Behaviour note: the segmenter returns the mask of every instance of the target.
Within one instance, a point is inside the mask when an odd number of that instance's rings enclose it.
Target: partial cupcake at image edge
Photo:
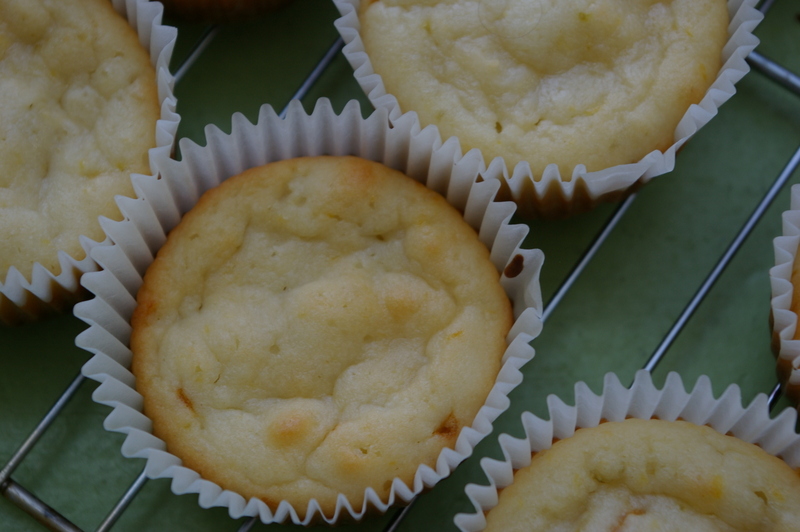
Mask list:
[[[676,372],[669,374],[662,388],[656,388],[648,371],[640,370],[631,386],[623,386],[615,374],[607,374],[599,396],[582,383],[575,385],[574,407],[554,396],[547,397],[548,421],[525,411],[520,420],[526,436],[517,438],[504,434],[499,437],[503,460],[485,458],[480,462],[489,485],[468,484],[465,490],[476,512],[456,515],[455,523],[462,532],[523,529],[538,530],[550,519],[550,525],[588,522],[617,530],[635,530],[667,524],[675,529],[742,530],[793,530],[800,515],[800,437],[795,430],[796,410],[788,409],[771,419],[766,394],[759,394],[749,405],[743,406],[740,388],[733,384],[715,398],[710,380],[702,375],[689,392]]]
[[[92,254],[104,270],[83,277],[84,286],[97,297],[75,306],[75,314],[91,326],[75,340],[78,345],[96,355],[82,368],[85,375],[101,383],[93,397],[96,401],[114,407],[105,422],[106,429],[128,434],[122,449],[124,456],[145,458],[147,475],[152,478],[171,478],[174,493],[198,493],[200,506],[226,506],[232,517],[257,516],[264,522],[289,522],[307,524],[321,520],[330,523],[362,518],[368,512],[384,512],[393,505],[405,503],[446,476],[471,453],[475,445],[490,432],[493,420],[508,407],[507,393],[522,381],[519,368],[534,355],[529,343],[540,332],[542,307],[538,278],[543,257],[539,251],[519,248],[528,228],[508,223],[515,209],[514,203],[494,201],[499,183],[478,181],[477,160],[458,156],[452,144],[441,145],[434,130],[421,128],[413,115],[398,119],[393,127],[389,126],[385,111],[377,111],[364,120],[357,102],[349,103],[339,116],[334,113],[328,100],[319,101],[313,113],[307,115],[296,101],[292,104],[285,119],[279,118],[270,106],[264,106],[255,125],[238,114],[234,115],[231,135],[226,135],[212,125],[206,128],[207,146],[201,147],[188,141],[181,141],[182,161],[160,161],[161,177],[151,179],[140,188],[140,199],[120,202],[128,220],[107,225],[108,236],[115,244],[99,246]],[[439,407],[425,406],[428,396],[425,391],[413,394],[422,401],[413,417],[426,424],[429,416],[432,420],[431,431],[436,442],[450,441],[428,458],[420,459],[409,473],[371,481],[366,488],[334,490],[316,500],[261,493],[247,498],[225,486],[238,486],[243,492],[242,483],[228,482],[227,476],[241,476],[254,478],[272,475],[266,466],[246,461],[233,467],[222,465],[196,466],[218,480],[218,484],[187,467],[165,442],[153,434],[153,423],[146,416],[148,409],[157,409],[153,422],[165,415],[190,431],[195,430],[193,414],[206,409],[212,395],[224,403],[220,414],[212,411],[208,425],[229,414],[226,410],[240,390],[254,389],[249,385],[234,385],[229,378],[235,373],[247,379],[267,379],[255,389],[279,389],[276,397],[288,397],[290,402],[272,405],[271,399],[246,400],[240,416],[265,416],[264,431],[255,429],[261,437],[247,430],[216,431],[210,438],[225,442],[219,449],[242,447],[237,437],[260,448],[259,437],[278,443],[278,454],[267,457],[280,472],[289,467],[296,456],[278,457],[288,443],[299,442],[295,450],[317,437],[326,438],[314,428],[332,402],[345,404],[351,396],[366,393],[357,383],[389,378],[381,393],[369,399],[365,405],[347,410],[350,414],[365,411],[374,413],[383,408],[384,395],[396,386],[401,396],[407,382],[416,383],[420,374],[427,374],[427,369],[413,368],[403,374],[403,366],[413,362],[414,357],[402,357],[402,363],[384,364],[382,360],[390,361],[393,350],[416,341],[402,334],[395,340],[381,338],[383,328],[377,328],[362,339],[369,347],[367,361],[355,362],[345,370],[319,403],[314,395],[319,383],[315,379],[297,380],[296,385],[307,390],[296,397],[287,388],[295,379],[290,375],[281,377],[281,364],[275,365],[285,351],[301,352],[312,358],[299,360],[324,382],[328,365],[335,364],[335,347],[308,351],[293,348],[291,339],[284,341],[276,331],[277,323],[290,314],[297,315],[288,328],[320,314],[319,328],[330,328],[330,338],[338,338],[342,329],[358,329],[358,323],[378,319],[383,312],[396,317],[413,315],[411,300],[438,301],[435,313],[422,321],[436,323],[448,314],[449,303],[434,294],[438,289],[452,282],[436,281],[424,274],[425,284],[415,281],[396,268],[406,260],[396,253],[401,249],[423,249],[427,253],[461,256],[461,230],[452,233],[452,242],[443,247],[430,240],[437,231],[424,220],[439,219],[412,208],[395,211],[414,218],[409,228],[395,231],[389,225],[382,227],[393,216],[379,217],[381,227],[358,240],[368,240],[375,249],[341,257],[309,236],[326,230],[335,241],[345,238],[339,230],[330,233],[330,227],[359,227],[358,231],[372,231],[363,220],[351,223],[350,217],[357,217],[385,204],[388,198],[369,177],[379,168],[394,175],[394,171],[386,169],[382,165],[398,170],[411,178],[402,177],[401,182],[408,182],[445,207],[445,199],[453,216],[472,228],[466,234],[474,231],[500,286],[510,302],[513,320],[496,356],[500,358],[496,376],[490,379],[488,396],[476,402],[478,409],[473,419],[465,419],[455,410],[446,419],[428,415]],[[253,227],[265,222],[271,227],[291,218],[290,212],[322,205],[319,216],[306,217],[289,225],[290,230],[307,235],[297,244],[288,245],[287,235],[262,241],[248,231],[240,244],[232,247],[237,255],[227,259],[227,247],[220,245],[218,256],[207,259],[218,264],[213,269],[227,279],[234,271],[248,275],[266,276],[256,284],[265,288],[275,284],[275,293],[262,301],[269,307],[281,300],[287,303],[286,311],[268,319],[257,310],[248,313],[246,305],[227,305],[228,295],[236,290],[247,300],[257,299],[254,290],[233,287],[221,294],[217,289],[218,277],[210,277],[200,284],[204,286],[202,297],[177,297],[177,313],[192,320],[203,320],[198,311],[230,310],[234,312],[232,333],[184,349],[173,342],[187,340],[187,336],[156,332],[152,334],[140,333],[142,323],[151,319],[151,311],[159,305],[157,300],[173,298],[170,291],[150,290],[134,324],[137,353],[130,349],[130,320],[137,306],[136,297],[149,266],[164,242],[171,251],[164,256],[173,256],[178,245],[165,236],[174,228],[188,238],[173,239],[187,243],[206,238],[227,240],[229,235],[239,234],[236,227],[252,225],[229,218],[206,232],[204,222],[192,209],[200,199],[199,208],[206,209],[236,187],[260,187],[259,180],[271,175],[263,185],[268,188],[269,179],[284,179],[287,172],[303,176],[314,174],[311,169],[319,164],[347,168],[346,180],[327,192],[303,193],[307,177],[293,178],[274,190],[278,196],[275,202],[254,202],[255,215],[260,221],[252,220]],[[358,445],[347,443],[347,433],[340,438],[345,443],[323,458],[317,453],[311,469],[343,472],[347,475],[374,472],[358,467],[358,463],[386,455],[407,456],[417,443],[403,444],[401,435],[388,438],[370,436],[377,426],[369,428],[380,420],[367,421],[363,431],[354,433],[353,441],[360,441]],[[136,379],[145,374],[148,381],[159,380],[173,382],[173,378],[158,370],[154,373],[138,362],[138,350],[153,337],[162,337],[174,350],[193,354],[184,360],[173,358],[166,366],[190,368],[191,375],[185,374],[162,392],[150,385],[144,386],[149,397],[142,403],[141,390],[136,388]],[[457,388],[474,379],[459,376],[459,371],[467,371],[466,364],[459,368],[458,359],[449,355],[447,345],[469,336],[470,331],[451,329],[447,326],[433,337],[428,348],[433,350],[430,360],[436,361],[440,351],[457,366],[446,372],[454,381],[437,385],[436,393],[448,389],[457,395],[465,392]],[[274,367],[270,372],[246,370],[247,361],[235,360],[243,347],[263,340],[270,344],[262,350],[266,359],[258,367]],[[271,261],[279,255],[301,257],[300,264],[283,272],[288,276],[278,278],[280,267],[259,268],[250,255],[260,249]],[[378,261],[388,270],[378,283],[365,280],[362,271]],[[300,280],[321,259],[333,261],[316,281]],[[315,332],[294,336],[300,344],[314,344]],[[224,344],[220,355],[206,356],[206,349],[215,349],[216,343]],[[350,185],[365,186],[361,196],[353,197]],[[349,299],[354,287],[369,300]],[[186,212],[194,221],[192,225],[178,224]],[[321,156],[354,156],[382,164],[337,157],[316,157]],[[476,315],[481,328],[484,321],[475,310],[465,310],[466,314]],[[181,273],[166,273],[178,286]],[[136,357],[136,378],[129,369],[132,357]],[[183,270],[187,278],[195,275],[193,266]],[[330,283],[330,275],[339,275],[341,282]],[[343,210],[335,206],[341,202],[352,204]],[[463,277],[466,273],[449,268],[452,274]],[[158,254],[158,269],[163,270],[162,254]],[[199,330],[214,330],[213,324],[205,324]],[[448,262],[437,260],[431,266],[438,267]],[[253,325],[260,319],[267,319],[268,323]],[[259,473],[250,472],[250,468],[261,468]],[[401,246],[398,236],[408,240]],[[459,318],[450,324],[457,329]],[[314,186],[326,186],[324,179]],[[350,309],[354,313],[351,319],[346,317]],[[390,354],[389,358],[381,359],[383,352]],[[176,454],[182,445],[175,443]],[[195,458],[190,459],[186,462],[199,463]],[[463,292],[461,281],[457,292]],[[359,340],[364,335],[355,331]],[[202,195],[212,188],[212,194]],[[215,189],[223,180],[225,185]],[[165,414],[171,407],[174,412]],[[273,406],[260,408],[268,403]]]
[[[772,348],[777,358],[777,374],[783,388],[782,392],[796,404],[800,401],[800,328],[798,328],[798,316],[800,316],[800,299],[797,295],[800,290],[800,279],[798,265],[798,249],[800,245],[800,185],[793,185],[791,189],[790,206],[782,215],[782,235],[775,238],[773,244],[776,264],[770,269],[771,299]]]
[[[364,4],[358,0],[334,0],[342,16],[335,24],[346,44],[343,52],[355,71],[355,78],[376,108],[387,108],[391,119],[405,112],[417,112],[422,126],[436,125],[443,139],[455,137],[464,151],[477,150],[483,155],[483,178],[502,181],[500,197],[515,201],[524,216],[562,217],[590,209],[600,202],[617,200],[647,181],[674,169],[676,152],[700,128],[715,116],[719,107],[735,93],[734,85],[749,71],[745,58],[759,42],[752,32],[764,16],[755,8],[756,0],[712,0],[706,5],[675,0],[674,14],[661,4],[645,8],[609,1],[599,4],[566,3],[548,10],[536,3],[476,1],[449,13],[446,3],[409,8],[387,0]],[[670,33],[667,57],[661,63],[659,41],[667,28]]]
[[[163,8],[158,2],[118,0],[112,3],[85,1],[81,9],[64,3],[46,4],[33,2],[10,5],[4,12],[7,38],[19,41],[3,57],[6,128],[3,137],[5,180],[0,191],[0,226],[4,234],[0,275],[0,323],[15,324],[65,310],[88,295],[78,283],[82,274],[98,269],[89,251],[105,238],[102,223],[123,218],[116,201],[117,196],[135,197],[137,176],[157,173],[154,161],[158,156],[171,154],[179,120],[172,88],[175,81],[168,68],[177,30],[160,24]],[[100,46],[95,50],[83,50],[87,34]]]

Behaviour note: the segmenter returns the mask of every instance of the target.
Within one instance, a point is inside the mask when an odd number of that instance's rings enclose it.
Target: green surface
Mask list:
[[[643,188],[628,213],[535,340],[536,358],[524,368],[525,381],[512,393],[512,408],[498,420],[497,431],[520,435],[519,414],[526,410],[543,415],[546,395],[554,392],[569,401],[575,381],[585,380],[598,392],[605,372],[614,371],[627,383],[657,346],[800,142],[800,99],[753,72],[738,84],[738,93],[678,156],[677,169]],[[210,122],[228,131],[232,112],[241,112],[253,120],[263,102],[281,109],[338,35],[331,24],[338,14],[327,0],[298,0],[283,11],[251,22],[223,27],[209,48],[176,87],[182,121],[179,134],[202,143],[204,126]],[[774,360],[770,350],[768,269],[773,263],[772,239],[780,233],[780,213],[788,207],[788,185],[777,199],[655,372],[655,380],[662,383],[667,371],[678,371],[689,386],[702,374],[710,375],[717,394],[732,382],[741,385],[745,402],[774,387]],[[101,429],[109,409],[90,401],[96,383],[87,382],[13,477],[85,530],[94,529],[140,471],[144,462],[121,457],[121,436]],[[69,315],[0,332],[0,462],[5,462],[78,372],[89,355],[74,346],[74,336],[86,327]],[[195,496],[172,496],[167,480],[149,481],[114,530],[235,531],[238,527],[222,509],[202,510]],[[532,221],[527,245],[544,249],[543,294],[549,299],[615,206],[606,204],[592,212],[563,221]],[[484,482],[475,456],[418,501],[400,530],[456,530],[451,521],[456,512],[471,510],[462,488],[469,481]],[[800,1],[778,0],[757,32],[763,42],[758,51],[800,73]],[[339,57],[304,102],[307,110],[319,96],[329,97],[337,110],[354,97],[370,112],[346,62]],[[31,518],[0,497],[0,531],[43,530]],[[187,54],[204,27],[180,24],[176,63]],[[387,515],[338,528],[342,530],[382,531]],[[480,444],[475,454],[498,456],[494,434]],[[253,530],[292,530],[298,527],[257,525]]]

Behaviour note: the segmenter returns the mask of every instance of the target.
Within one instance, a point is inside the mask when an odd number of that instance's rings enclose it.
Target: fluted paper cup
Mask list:
[[[800,185],[794,185],[791,189],[791,203],[789,209],[782,214],[782,236],[774,239],[775,266],[770,269],[771,293],[771,316],[773,328],[773,350],[777,357],[777,373],[784,386],[784,393],[796,403],[800,400],[800,337],[798,333],[798,306],[794,302],[798,300],[796,286],[800,279],[796,265],[800,240]]]
[[[590,171],[578,160],[570,175],[563,175],[555,163],[548,164],[542,171],[533,172],[528,162],[520,161],[512,168],[499,156],[490,161],[484,158],[477,149],[483,178],[489,180],[499,180],[502,184],[500,197],[510,199],[518,204],[520,213],[527,216],[550,217],[562,217],[590,209],[603,201],[615,201],[651,179],[674,170],[676,153],[696,132],[716,115],[720,106],[736,93],[734,85],[750,70],[745,59],[759,42],[752,32],[764,16],[755,7],[757,0],[729,0],[727,5],[730,22],[728,29],[728,40],[722,51],[722,67],[700,102],[689,107],[675,129],[671,146],[664,151],[655,149],[636,162]],[[361,28],[358,12],[361,0],[333,0],[342,16],[335,23],[345,43],[343,53],[353,67],[355,78],[375,107],[388,109],[390,120],[415,109],[401,108],[395,95],[388,93],[380,73],[376,72],[360,35]]]
[[[569,438],[580,428],[595,427],[606,421],[613,422],[632,418],[670,421],[681,420],[698,425],[707,425],[723,435],[731,435],[760,447],[768,453],[781,458],[794,469],[800,467],[800,437],[795,430],[796,410],[787,409],[774,419],[770,418],[767,395],[760,394],[747,406],[742,406],[740,389],[735,385],[729,386],[720,397],[714,397],[711,383],[707,376],[701,376],[691,391],[687,391],[678,373],[670,373],[662,389],[656,388],[648,371],[639,370],[631,387],[624,387],[613,373],[606,374],[602,394],[596,395],[583,383],[578,383],[574,390],[574,406],[569,405],[559,398],[550,395],[547,400],[549,420],[542,419],[528,412],[522,413],[521,422],[526,434],[526,438],[515,438],[505,434],[499,436],[499,442],[504,456],[503,460],[484,458],[481,465],[490,482],[489,486],[470,484],[464,489],[475,508],[474,513],[456,515],[455,522],[462,532],[478,532],[486,527],[485,513],[498,504],[498,493],[514,481],[514,472],[531,464],[532,454],[550,448],[555,441]]]
[[[74,303],[88,295],[80,285],[80,277],[87,272],[98,270],[98,266],[91,256],[91,250],[100,243],[86,236],[79,236],[80,246],[85,253],[83,258],[74,257],[64,250],[58,251],[59,273],[55,273],[36,261],[31,272],[22,272],[13,266],[4,274],[4,282],[0,276],[0,322],[11,324],[38,319],[45,315],[67,309]],[[160,157],[169,156],[173,148],[179,119],[175,111],[176,101],[173,91],[174,79],[169,70],[169,63],[177,36],[177,29],[161,24],[163,8],[160,3],[147,0],[113,0],[113,7],[137,33],[141,45],[150,55],[151,63],[155,69],[160,115],[160,119],[154,124],[156,145],[148,153],[150,171],[154,175],[158,172],[154,162]],[[134,188],[141,177],[133,173]]]
[[[182,161],[165,161],[160,177],[140,181],[140,198],[120,201],[125,221],[104,223],[111,243],[94,248],[91,255],[104,269],[84,276],[83,284],[96,297],[75,307],[75,314],[91,326],[76,339],[79,346],[95,354],[83,368],[84,375],[101,383],[92,398],[113,408],[105,422],[106,429],[127,434],[122,450],[125,456],[146,459],[146,474],[152,478],[170,478],[174,493],[198,493],[201,507],[226,506],[232,518],[256,515],[265,523],[290,521],[300,525],[319,520],[334,524],[344,517],[359,519],[370,509],[384,512],[392,505],[405,503],[448,475],[492,429],[493,420],[508,407],[507,393],[522,381],[520,369],[534,354],[529,342],[540,332],[542,305],[538,279],[543,257],[540,251],[519,248],[528,228],[508,222],[515,210],[514,203],[494,201],[500,183],[477,180],[477,160],[458,157],[452,144],[440,145],[434,130],[421,128],[413,115],[398,117],[390,128],[385,111],[378,111],[365,120],[356,101],[349,104],[336,116],[327,100],[321,100],[310,116],[295,101],[283,120],[269,106],[263,107],[256,124],[249,123],[241,114],[234,115],[229,136],[211,125],[206,129],[207,145],[203,147],[181,140]],[[512,301],[515,321],[507,337],[507,346],[494,387],[470,426],[461,430],[454,447],[442,450],[434,466],[420,465],[410,486],[395,477],[387,500],[381,500],[370,487],[365,491],[363,504],[354,505],[340,494],[333,515],[325,515],[313,498],[305,508],[294,508],[285,500],[274,509],[255,497],[249,500],[208,480],[188,468],[151,431],[151,421],[142,413],[142,401],[129,368],[132,355],[129,348],[130,322],[143,274],[170,231],[206,190],[249,168],[285,158],[320,155],[352,155],[374,160],[401,171],[445,196],[450,204],[456,207],[490,250],[491,261],[501,274],[500,283]]]

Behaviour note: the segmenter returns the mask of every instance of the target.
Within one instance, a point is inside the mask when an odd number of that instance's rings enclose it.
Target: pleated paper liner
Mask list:
[[[360,519],[369,511],[385,512],[390,506],[406,503],[450,473],[492,429],[492,423],[508,406],[507,393],[522,381],[520,369],[535,354],[528,343],[540,333],[542,305],[538,279],[543,257],[540,251],[519,248],[528,226],[509,224],[516,205],[495,200],[500,182],[478,179],[478,161],[473,157],[460,157],[453,142],[441,145],[434,130],[421,128],[413,115],[397,117],[390,128],[385,109],[363,120],[358,103],[352,102],[337,116],[327,100],[320,100],[312,114],[308,115],[296,101],[283,120],[269,106],[263,107],[255,126],[238,114],[233,116],[230,136],[211,126],[206,128],[207,145],[202,147],[185,140],[180,143],[182,161],[163,161],[160,178],[143,178],[138,181],[139,198],[119,200],[126,220],[103,224],[111,242],[94,248],[91,255],[104,270],[83,276],[83,284],[96,297],[75,307],[75,314],[91,326],[76,339],[79,346],[95,354],[82,369],[85,376],[100,382],[93,399],[114,408],[103,424],[108,430],[127,434],[122,450],[125,456],[146,459],[146,474],[152,478],[170,478],[175,494],[197,493],[201,507],[226,506],[232,518],[257,515],[263,523],[284,522],[307,524],[319,520],[334,524],[343,518]],[[369,488],[362,504],[355,507],[340,493],[333,515],[324,515],[314,499],[300,512],[284,500],[274,509],[255,498],[248,500],[205,479],[185,466],[151,432],[151,422],[142,412],[142,400],[129,369],[131,354],[129,349],[130,321],[144,273],[168,233],[206,190],[248,168],[285,158],[320,155],[354,155],[374,160],[401,171],[445,196],[478,232],[480,240],[490,249],[492,262],[501,274],[500,282],[513,303],[515,322],[507,337],[507,347],[495,385],[470,427],[465,427],[458,436],[454,449],[443,449],[434,467],[420,465],[410,486],[395,477],[388,500],[382,500]]]
[[[481,176],[487,180],[496,180],[503,183],[498,197],[516,202],[522,215],[548,218],[563,217],[588,210],[605,201],[616,201],[655,177],[674,170],[676,153],[696,132],[716,115],[720,106],[736,93],[734,85],[750,70],[745,59],[759,42],[752,32],[764,16],[755,7],[757,0],[728,0],[730,23],[728,29],[729,40],[723,48],[722,67],[714,81],[699,104],[690,106],[674,131],[674,143],[665,151],[654,150],[635,163],[619,165],[588,173],[584,164],[577,164],[571,175],[561,175],[556,163],[548,165],[541,175],[534,175],[527,162],[522,161],[510,169],[500,156],[490,161],[485,161],[479,151],[475,156],[480,158]],[[375,107],[388,109],[390,120],[415,109],[401,109],[395,96],[387,92],[380,74],[375,72],[360,36],[360,25],[357,13],[361,0],[333,0],[342,16],[335,23],[345,43],[343,53],[353,67],[355,78]]]
[[[0,323],[13,324],[38,319],[49,314],[64,311],[77,301],[84,299],[89,295],[80,285],[80,277],[85,273],[98,270],[98,266],[91,256],[91,250],[101,243],[82,235],[79,242],[86,255],[80,261],[62,250],[58,252],[59,274],[55,274],[39,263],[35,263],[29,279],[13,266],[6,273],[4,282],[0,282]],[[156,79],[161,115],[156,124],[156,146],[149,151],[150,171],[156,176],[155,160],[169,155],[173,149],[179,118],[176,112],[176,100],[173,92],[174,78],[169,70],[169,64],[177,36],[177,29],[161,24],[163,9],[160,3],[146,0],[113,0],[113,7],[138,34],[140,43],[150,55],[152,64],[156,71]],[[134,183],[143,176],[132,175]]]
[[[784,393],[796,403],[800,400],[800,340],[797,328],[798,321],[797,308],[792,302],[800,300],[795,282],[800,282],[796,264],[800,242],[800,185],[794,185],[791,189],[790,208],[782,214],[782,235],[774,239],[775,266],[770,269],[771,293],[771,318],[773,329],[772,346],[777,358],[777,372],[780,380],[784,386]]]
[[[479,532],[486,527],[485,513],[497,504],[499,491],[513,483],[514,471],[530,465],[533,453],[550,448],[554,440],[570,438],[578,428],[595,427],[605,421],[623,421],[628,418],[650,419],[655,418],[666,421],[684,420],[697,425],[707,425],[721,434],[728,434],[757,445],[769,454],[780,457],[793,469],[800,467],[800,437],[795,430],[796,410],[787,409],[774,419],[770,418],[767,395],[760,394],[747,406],[742,405],[740,389],[735,385],[730,385],[720,397],[714,397],[711,382],[706,376],[700,377],[691,391],[687,391],[678,373],[669,373],[662,389],[656,388],[648,371],[640,370],[630,388],[623,386],[613,373],[606,374],[602,394],[596,395],[583,383],[577,383],[574,392],[574,407],[557,397],[549,396],[547,400],[549,419],[544,420],[528,412],[522,413],[521,422],[526,434],[526,438],[515,438],[505,434],[498,436],[504,460],[482,459],[481,466],[489,480],[489,485],[468,484],[464,490],[475,508],[475,513],[459,514],[455,517],[455,523],[462,532]]]

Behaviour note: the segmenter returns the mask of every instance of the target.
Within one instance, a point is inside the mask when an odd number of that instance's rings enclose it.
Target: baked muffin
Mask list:
[[[728,17],[725,0],[675,0],[668,2],[607,0],[548,3],[540,1],[481,0],[466,3],[382,0],[361,3],[361,36],[376,73],[380,73],[388,93],[396,96],[401,109],[417,111],[423,124],[436,124],[444,138],[457,136],[464,150],[479,148],[487,160],[501,156],[509,167],[527,160],[534,175],[541,175],[548,164],[556,163],[562,175],[570,175],[577,164],[584,164],[589,171],[637,161],[654,149],[665,150],[672,144],[675,127],[690,105],[699,102],[719,70],[723,46],[727,38]]]
[[[61,251],[78,262],[87,256],[81,238],[98,241],[105,238],[97,217],[122,218],[114,199],[115,195],[133,195],[130,173],[149,173],[148,150],[156,145],[156,121],[161,116],[154,70],[147,52],[140,46],[137,34],[106,0],[0,0],[0,231],[0,288],[13,267],[31,282],[34,264],[39,264],[56,277],[62,272]]]
[[[530,465],[516,472],[513,484],[502,490],[497,506],[488,512],[486,531],[586,530],[588,526],[597,531],[675,530],[713,531],[796,530],[800,517],[800,476],[785,463],[757,446],[717,432],[711,428],[682,421],[669,421],[631,419],[577,430],[573,436],[556,442],[551,448],[535,454]]]
[[[755,0],[727,3],[723,0],[621,1],[617,0],[558,2],[535,0],[471,0],[466,2],[398,0],[334,0],[343,16],[336,24],[347,45],[344,50],[360,84],[374,105],[394,112],[417,112],[423,125],[436,125],[443,139],[457,138],[463,151],[480,149],[489,177],[503,181],[505,194],[516,202],[524,214],[550,217],[571,214],[594,206],[598,201],[617,199],[635,185],[673,169],[676,150],[709,119],[733,91],[733,84],[749,70],[743,58],[757,41],[749,31],[762,16],[753,7]],[[703,113],[690,108],[702,102]]]
[[[535,356],[530,343],[541,331],[542,298],[538,282],[544,255],[538,250],[521,248],[528,227],[512,223],[513,203],[496,201],[497,183],[479,180],[475,159],[455,159],[451,144],[441,145],[430,129],[421,129],[415,115],[396,118],[391,126],[383,109],[364,117],[357,101],[351,101],[337,115],[328,99],[319,99],[312,113],[306,113],[300,101],[291,102],[284,118],[269,106],[263,106],[256,124],[234,113],[229,134],[215,127],[206,128],[206,145],[200,146],[184,138],[180,144],[181,160],[173,160],[162,150],[155,161],[160,176],[145,176],[135,182],[141,199],[124,203],[125,220],[103,225],[110,238],[91,252],[104,269],[84,275],[83,282],[95,297],[75,306],[75,315],[90,326],[76,338],[76,345],[93,354],[81,370],[86,377],[101,384],[91,398],[113,409],[105,422],[106,429],[126,435],[122,455],[145,460],[149,477],[169,479],[174,494],[193,494],[202,508],[224,507],[232,518],[256,517],[262,522],[307,525],[321,520],[329,524],[362,519],[369,512],[386,512],[395,505],[407,503],[451,474],[492,430],[493,423],[509,406],[508,394],[524,379],[520,368]],[[190,469],[162,440],[153,435],[153,423],[143,412],[143,403],[131,371],[131,320],[144,275],[171,231],[208,190],[249,169],[277,161],[322,154],[351,155],[380,162],[407,175],[442,195],[477,233],[500,277],[500,285],[513,306],[514,323],[507,335],[501,365],[491,390],[469,425],[459,431],[453,448],[443,446],[432,467],[420,462],[410,482],[394,476],[388,496],[369,488],[359,494],[360,506],[339,492],[333,514],[325,514],[316,499],[296,508],[284,499],[275,509],[257,497],[249,498],[225,488]],[[456,389],[462,385],[461,359],[458,371],[450,375]],[[238,310],[223,320],[231,325],[243,314]],[[444,441],[449,423],[435,425]],[[203,403],[183,392],[196,410]],[[175,388],[166,391],[172,401],[178,394]],[[356,458],[366,459],[359,448]],[[370,199],[360,194],[362,204]]]
[[[495,383],[512,320],[511,309],[487,250],[461,216],[442,197],[413,180],[378,163],[352,157],[294,158],[247,170],[206,193],[172,232],[146,273],[132,320],[132,369],[155,433],[184,464],[225,489],[266,502],[274,512],[281,501],[288,501],[302,518],[310,500],[315,499],[326,516],[331,516],[341,493],[355,507],[361,506],[368,487],[385,500],[396,477],[410,485],[420,464],[433,467],[443,448],[452,447],[462,427],[469,426]]]
[[[742,406],[740,389],[734,384],[716,398],[709,377],[701,376],[688,393],[677,373],[668,374],[662,389],[656,388],[648,371],[640,370],[630,387],[624,387],[614,374],[607,374],[601,395],[594,394],[585,383],[576,383],[573,407],[553,396],[547,399],[548,420],[526,412],[520,417],[526,436],[520,439],[505,435],[498,437],[504,460],[482,459],[481,465],[491,485],[467,485],[465,490],[475,508],[475,513],[457,515],[454,521],[462,532],[530,530],[590,530],[607,531],[650,530],[747,531],[760,530],[783,531],[796,530],[800,512],[800,436],[795,429],[796,413],[789,409],[772,419],[766,395],[760,394],[748,405]]]

